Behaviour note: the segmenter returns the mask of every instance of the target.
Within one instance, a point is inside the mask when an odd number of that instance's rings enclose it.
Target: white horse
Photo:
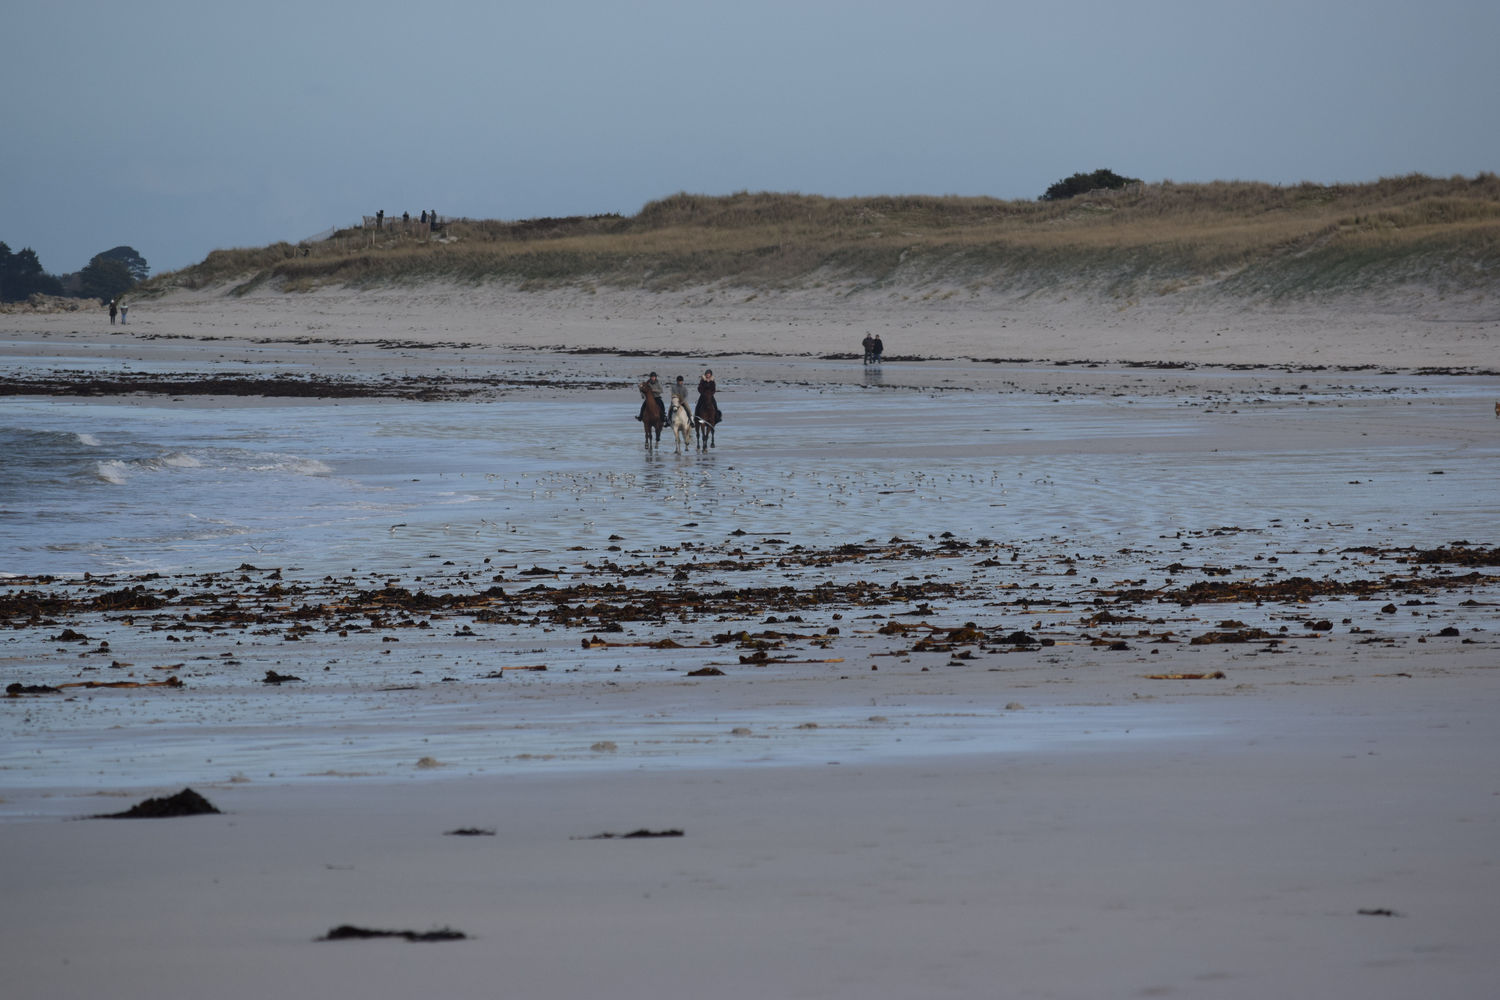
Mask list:
[[[675,451],[679,453],[685,448],[691,451],[694,441],[694,431],[692,418],[678,396],[673,396],[670,405],[669,421],[674,437]]]

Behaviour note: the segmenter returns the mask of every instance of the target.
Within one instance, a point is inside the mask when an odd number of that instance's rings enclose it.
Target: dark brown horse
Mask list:
[[[716,388],[712,382],[706,383],[700,382],[698,399],[695,406],[694,423],[697,433],[698,448],[702,450],[714,447],[716,426],[721,419],[721,414],[715,399]]]
[[[649,389],[647,383],[643,382],[638,385],[643,400],[639,416],[645,435],[645,446],[648,451],[659,446],[661,434],[665,425],[665,419],[656,396]]]

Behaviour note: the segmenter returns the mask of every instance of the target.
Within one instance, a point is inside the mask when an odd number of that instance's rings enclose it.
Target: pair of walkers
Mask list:
[[[712,369],[706,369],[697,385],[698,398],[693,413],[695,423],[702,421],[717,425],[722,420],[722,413],[716,402],[716,383]],[[663,403],[661,386],[656,372],[651,372],[641,387],[643,393],[653,397],[665,420],[669,411]],[[686,410],[688,402],[688,388],[683,377],[679,375],[671,387],[671,396],[681,401],[680,405]],[[644,401],[636,419],[643,420],[645,415]]]

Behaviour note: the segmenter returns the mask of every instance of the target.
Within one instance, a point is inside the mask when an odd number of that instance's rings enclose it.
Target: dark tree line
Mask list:
[[[9,302],[22,301],[37,293],[56,295],[64,294],[61,283],[56,277],[45,273],[34,250],[28,247],[13,253],[7,244],[0,242],[0,301]]]
[[[112,301],[128,291],[149,275],[149,264],[133,247],[122,245],[95,255],[78,274],[59,277],[45,272],[35,251],[29,247],[13,253],[5,242],[0,242],[0,302],[21,302],[36,294],[96,298],[103,302]]]

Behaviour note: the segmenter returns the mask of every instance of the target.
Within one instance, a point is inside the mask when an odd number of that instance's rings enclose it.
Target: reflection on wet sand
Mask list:
[[[47,428],[25,489],[9,480],[3,551],[13,560],[0,599],[10,685],[34,710],[11,735],[21,761],[8,780],[29,786],[148,783],[158,767],[222,779],[225,757],[281,775],[384,774],[424,757],[471,769],[802,759],[820,754],[992,750],[1018,737],[1006,705],[1058,701],[1074,674],[1115,672],[1128,698],[1143,685],[1194,684],[1193,694],[1224,693],[1284,655],[1400,658],[1419,649],[1482,650],[1495,623],[1495,442],[1486,386],[1443,377],[987,369],[964,382],[953,369],[717,361],[729,420],[714,452],[645,454],[629,388],[608,388],[610,361],[590,358],[548,369],[554,383],[600,382],[601,389],[439,400],[169,402],[24,399],[11,416]],[[1039,739],[1077,739],[1089,728],[1084,712],[1030,731]],[[82,473],[102,461],[119,462],[113,481]],[[849,684],[850,699],[829,706],[828,684]],[[86,683],[93,700],[68,700]]]

